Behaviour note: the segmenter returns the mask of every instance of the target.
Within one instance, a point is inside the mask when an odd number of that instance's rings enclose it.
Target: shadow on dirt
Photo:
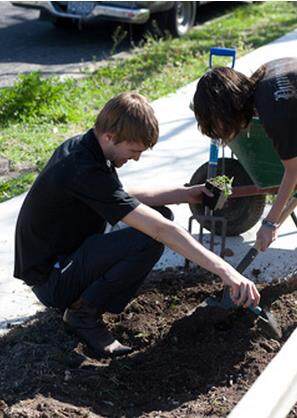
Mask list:
[[[207,296],[218,291],[219,286],[210,282],[209,278],[200,277],[197,283],[197,273],[162,272],[160,280],[147,284],[140,294],[120,316],[106,315],[106,320],[120,340],[132,345],[135,351],[127,358],[109,359],[96,359],[89,357],[87,351],[76,339],[65,332],[60,314],[51,309],[38,314],[28,323],[16,327],[0,340],[0,394],[9,407],[23,400],[28,400],[43,395],[48,401],[65,403],[70,407],[86,408],[97,416],[132,417],[158,410],[170,412],[192,401],[198,402],[201,413],[218,414],[212,416],[225,416],[260,372],[280,348],[279,342],[268,344],[257,328],[251,315],[244,310],[223,318],[220,311],[197,306]],[[286,339],[296,326],[297,311],[292,312],[292,306],[279,298],[277,310],[286,329]],[[274,300],[279,296],[294,291],[292,286],[279,285],[264,288],[267,299]],[[222,404],[218,395],[212,397],[211,393],[231,391]]]

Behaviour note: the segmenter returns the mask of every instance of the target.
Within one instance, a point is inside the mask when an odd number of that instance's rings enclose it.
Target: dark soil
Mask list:
[[[12,328],[0,342],[0,416],[17,418],[24,417],[40,418],[71,417],[226,417],[239,400],[279,350],[297,325],[297,279],[292,279],[269,285],[262,285],[262,302],[272,310],[282,327],[283,338],[279,341],[266,337],[252,313],[242,310],[227,316],[218,309],[197,306],[208,296],[218,292],[221,286],[213,277],[193,271],[186,273],[180,270],[153,273],[139,295],[120,316],[105,315],[106,322],[120,340],[133,346],[134,351],[129,356],[115,359],[96,359],[91,357],[86,348],[72,336],[66,333],[61,320],[61,314],[53,310],[45,310],[23,325]],[[296,405],[289,417],[297,417]]]

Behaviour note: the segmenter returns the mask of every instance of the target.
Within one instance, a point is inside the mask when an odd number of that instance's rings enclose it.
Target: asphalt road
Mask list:
[[[70,29],[56,29],[51,22],[38,20],[39,11],[16,7],[6,1],[0,1],[0,87],[11,85],[17,78],[19,74],[39,70],[44,74],[61,75],[72,75],[81,73],[82,67],[97,63],[112,55],[114,43],[112,37],[117,25],[106,22],[88,24],[82,31]],[[236,7],[236,2],[212,2],[199,8],[197,24],[201,25],[210,20],[225,13],[229,13],[232,7]],[[127,36],[117,48],[116,52],[130,51],[130,40],[129,28],[126,24],[123,29],[128,32]]]
[[[77,73],[80,66],[108,57],[113,46],[112,33],[116,27],[103,22],[99,25],[89,25],[81,31],[70,29],[66,30],[56,29],[50,22],[38,20],[39,11],[16,7],[5,1],[0,1],[0,87],[12,84],[17,77],[19,73],[30,72],[36,70],[52,74]],[[129,46],[128,39],[117,50],[127,50]]]

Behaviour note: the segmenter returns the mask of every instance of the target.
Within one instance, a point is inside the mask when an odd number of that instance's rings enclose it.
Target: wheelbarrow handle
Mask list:
[[[213,47],[210,50],[209,63],[209,67],[212,68],[213,60],[214,59],[212,59],[214,55],[219,56],[232,57],[232,61],[231,68],[234,68],[236,56],[236,49],[232,48]]]

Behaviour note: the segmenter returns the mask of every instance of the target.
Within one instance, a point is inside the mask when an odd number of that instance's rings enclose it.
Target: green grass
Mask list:
[[[37,175],[38,174],[34,172],[31,172],[24,174],[15,179],[11,179],[10,181],[5,182],[1,182],[1,179],[0,182],[0,202],[1,202],[5,201],[26,191],[31,185],[34,181]]]
[[[66,138],[91,126],[98,111],[110,97],[124,91],[135,90],[153,100],[173,92],[180,87],[198,78],[207,70],[209,49],[213,46],[235,47],[239,56],[265,44],[297,27],[297,9],[294,2],[264,2],[239,6],[229,14],[199,28],[195,28],[184,39],[164,39],[160,40],[148,39],[146,45],[126,61],[110,62],[92,74],[87,74],[83,80],[69,80],[62,82],[55,78],[42,79],[39,73],[34,73],[24,76],[11,88],[5,88],[0,91],[0,154],[11,160],[11,166],[17,168],[22,164],[32,166],[32,171],[39,171],[43,166],[56,146]],[[27,173],[7,183],[0,184],[0,201],[5,200],[25,190],[33,179]]]

